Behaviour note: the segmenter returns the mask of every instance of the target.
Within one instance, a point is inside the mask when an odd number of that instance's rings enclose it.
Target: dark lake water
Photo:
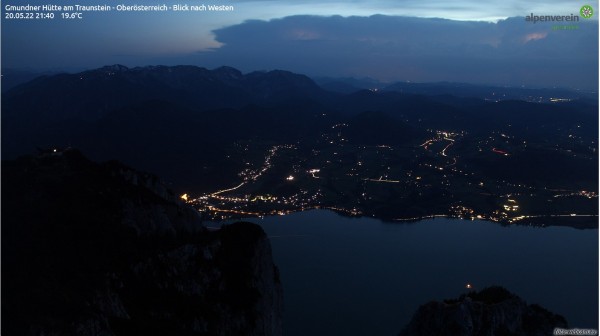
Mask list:
[[[325,210],[314,210],[285,216],[248,220],[261,225],[271,238],[275,261],[280,269],[284,288],[285,303],[284,332],[286,336],[315,335],[396,335],[406,324],[419,306],[429,301],[454,298],[466,292],[465,283],[471,283],[478,289],[493,285],[502,285],[529,303],[536,303],[566,317],[571,327],[598,328],[598,230],[578,230],[566,227],[537,228],[524,226],[503,227],[495,223],[437,218],[408,224],[391,224],[368,218],[346,218]]]

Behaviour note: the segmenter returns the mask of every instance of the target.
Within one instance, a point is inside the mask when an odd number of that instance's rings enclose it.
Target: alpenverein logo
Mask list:
[[[589,5],[583,5],[580,10],[580,14],[583,18],[587,19],[592,17],[593,15],[593,8]]]
[[[536,15],[532,14],[525,17],[525,21],[534,23],[540,22],[569,21],[574,22],[578,22],[581,15],[584,19],[588,19],[592,17],[594,12],[592,6],[588,5],[585,5],[580,8],[580,15],[578,16],[573,14],[567,15]]]

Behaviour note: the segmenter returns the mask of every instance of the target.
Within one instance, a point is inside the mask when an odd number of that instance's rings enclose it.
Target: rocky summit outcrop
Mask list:
[[[533,336],[552,335],[554,328],[567,328],[567,323],[563,316],[554,314],[535,304],[528,305],[525,301],[501,287],[489,287],[478,292],[474,291],[463,295],[457,299],[440,302],[430,302],[420,307],[404,330],[398,335],[403,336],[513,336]]]
[[[270,244],[261,227],[250,223],[236,223],[215,231],[209,231],[202,224],[196,211],[181,202],[153,175],[139,172],[116,162],[99,164],[88,161],[78,150],[56,150],[44,151],[37,156],[2,162],[2,335],[282,335],[282,289],[277,268],[273,264]]]

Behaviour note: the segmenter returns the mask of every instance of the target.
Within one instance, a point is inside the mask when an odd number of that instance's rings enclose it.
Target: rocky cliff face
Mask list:
[[[2,163],[2,268],[2,333],[11,335],[282,335],[282,291],[277,269],[273,263],[269,241],[260,227],[249,223],[235,223],[217,231],[208,231],[202,225],[196,212],[178,201],[155,176],[138,172],[115,162],[104,164],[91,163],[75,150],[45,152],[37,157]]]
[[[430,335],[445,336],[455,335],[466,336],[502,336],[515,335],[533,336],[552,335],[553,329],[559,327],[564,329],[567,325],[566,321],[562,316],[554,314],[537,305],[529,305],[520,298],[501,287],[491,287],[478,292],[472,292],[454,300],[447,300],[443,302],[430,302],[420,307],[408,325],[399,335],[404,336],[426,336]]]

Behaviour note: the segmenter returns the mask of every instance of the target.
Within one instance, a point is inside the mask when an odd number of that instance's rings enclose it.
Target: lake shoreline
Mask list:
[[[429,301],[457,297],[469,290],[464,287],[468,282],[475,289],[498,285],[518,294],[528,303],[541,305],[551,311],[566,317],[570,326],[589,328],[597,324],[598,294],[598,233],[592,229],[580,230],[558,226],[540,228],[524,225],[502,226],[486,220],[463,220],[441,217],[397,225],[374,218],[342,216],[333,210],[315,209],[282,216],[242,219],[259,224],[267,233],[272,243],[275,262],[280,269],[285,297],[284,332],[291,336],[311,334],[382,335],[396,335],[419,307]]]

